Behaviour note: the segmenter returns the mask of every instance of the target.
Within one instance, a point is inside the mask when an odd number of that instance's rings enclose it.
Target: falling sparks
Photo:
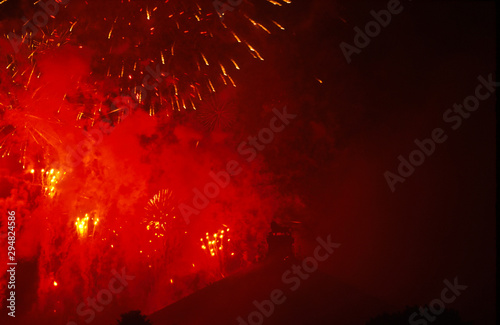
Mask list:
[[[103,47],[105,54],[95,64],[96,69],[108,76],[118,77],[121,81],[121,90],[129,92],[139,85],[147,72],[145,62],[150,62],[153,68],[159,62],[165,75],[182,75],[182,77],[167,83],[163,83],[145,99],[141,93],[137,94],[138,100],[152,115],[159,109],[152,107],[167,100],[172,110],[196,109],[198,99],[211,94],[228,85],[235,85],[233,78],[217,78],[218,73],[212,62],[221,62],[226,70],[223,74],[226,77],[233,71],[228,71],[228,64],[236,59],[236,51],[213,51],[212,48],[224,48],[230,39],[243,44],[250,50],[251,57],[263,60],[257,45],[243,39],[250,40],[253,32],[261,29],[270,35],[277,28],[284,28],[274,21],[258,21],[252,17],[247,5],[243,4],[232,14],[239,15],[244,19],[235,19],[230,22],[221,20],[210,2],[205,3],[197,0],[160,2],[154,7],[146,1],[125,1],[111,0],[105,4],[89,2],[82,8],[81,15],[91,14],[104,23],[102,30],[81,22],[77,24],[77,20],[73,20],[67,29],[70,34],[83,39],[90,33],[103,33],[106,41],[93,35],[93,46]],[[281,6],[291,1],[268,0],[269,4]],[[201,90],[190,87],[194,83],[209,86]],[[138,15],[145,18],[141,21],[133,18]],[[133,47],[125,48],[127,43],[134,43]],[[148,40],[144,39],[142,35],[149,35]],[[254,29],[248,29],[248,21]],[[125,60],[118,66],[118,60]],[[117,52],[126,51],[118,56]]]
[[[48,121],[39,116],[28,113],[24,110],[11,109],[6,111],[0,124],[0,146],[1,158],[13,154],[20,156],[19,162],[25,167],[28,163],[27,159],[41,153],[44,159],[55,153],[55,149],[60,145],[61,141],[53,127],[60,123],[56,120]]]
[[[205,235],[205,238],[200,238],[201,243],[201,248],[207,251],[208,254],[213,257],[218,256],[222,256],[222,252],[223,250],[230,240],[228,236],[230,229],[226,227],[225,229],[221,229],[216,232],[212,234],[207,232]]]
[[[94,216],[89,216],[89,214],[84,214],[86,215],[82,218],[78,217],[75,223],[75,227],[78,234],[80,238],[86,237],[92,235],[92,237],[95,233],[96,228],[98,223],[99,223],[99,218],[98,218]],[[92,234],[89,233],[92,232]]]
[[[56,192],[56,186],[66,173],[65,172],[61,173],[61,171],[51,168],[53,169],[47,170],[44,169],[40,170],[40,177],[42,185],[44,195],[54,199]],[[33,174],[35,173],[35,169],[31,169],[30,173]]]
[[[89,218],[88,215],[85,215],[85,217],[81,219],[78,216],[76,223],[75,221],[76,230],[80,237],[82,237],[86,235],[88,228],[88,222]]]
[[[175,219],[177,217],[172,213],[174,210],[174,206],[172,203],[173,192],[167,189],[162,189],[150,199],[148,203],[145,208],[146,211],[150,217],[146,224],[146,229],[154,233],[155,237],[159,238],[164,237],[167,230],[168,224],[171,219]]]

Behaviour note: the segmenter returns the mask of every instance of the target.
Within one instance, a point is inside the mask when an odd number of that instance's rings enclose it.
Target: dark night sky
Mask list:
[[[443,112],[473,93],[479,75],[485,76],[495,72],[495,23],[493,2],[441,2],[415,1],[404,5],[405,9],[358,55],[354,54],[350,65],[346,64],[338,45],[342,40],[352,44],[354,26],[364,26],[370,10],[383,8],[384,1],[341,2],[316,1],[296,15],[303,17],[294,29],[296,38],[290,39],[291,59],[279,63],[284,84],[290,87],[290,96],[301,95],[300,110],[308,121],[296,125],[297,135],[312,127],[314,121],[324,124],[335,146],[331,148],[328,141],[310,146],[299,139],[287,148],[301,148],[315,160],[293,186],[307,197],[308,231],[306,237],[312,243],[318,232],[331,233],[343,245],[329,266],[332,274],[397,306],[427,303],[439,295],[443,285],[442,280],[456,277],[470,288],[453,304],[469,319],[477,319],[482,324],[490,323],[494,311],[495,279],[495,97],[489,97],[455,132],[442,118]],[[407,157],[415,147],[413,140],[428,138],[434,128],[443,128],[449,138],[402,184],[397,184],[395,194],[391,192],[382,175],[387,170],[396,172],[398,154]],[[324,89],[310,93],[306,80],[308,72],[324,81]],[[291,159],[276,168],[302,169],[304,165]],[[344,18],[348,23],[339,22],[338,16]],[[291,68],[298,60],[300,67]]]

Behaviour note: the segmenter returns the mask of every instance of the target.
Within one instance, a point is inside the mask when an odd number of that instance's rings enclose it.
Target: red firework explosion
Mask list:
[[[236,86],[233,75],[245,58],[263,60],[251,41],[282,27],[272,20],[267,27],[251,18],[252,6],[246,2],[221,19],[210,1],[144,1],[72,1],[36,34],[26,34],[17,51],[12,51],[8,37],[1,43],[0,68],[0,145],[3,164],[19,164],[19,168],[7,178],[12,193],[0,201],[2,211],[16,209],[18,216],[18,259],[36,261],[38,266],[37,307],[43,311],[53,311],[68,318],[84,297],[91,296],[110,280],[102,275],[123,267],[138,278],[127,291],[141,302],[130,307],[151,311],[177,299],[259,258],[271,217],[279,207],[277,196],[260,194],[273,192],[269,175],[261,171],[263,162],[256,162],[205,208],[200,210],[189,226],[177,213],[178,204],[189,201],[210,179],[210,171],[224,168],[228,160],[239,158],[235,153],[236,142],[218,143],[192,126],[192,122],[181,125],[190,115],[179,117],[171,112],[202,106],[200,118],[208,129],[225,129],[236,120],[236,107],[229,99],[215,99],[214,93],[219,89]],[[155,70],[158,64],[163,81],[144,97],[135,91],[151,68]],[[128,109],[114,105],[118,101],[134,103],[146,109]],[[112,132],[92,137],[103,120]],[[75,151],[81,155],[79,163],[68,166],[67,159]],[[5,274],[1,273],[0,296],[4,297],[6,288]],[[5,28],[4,35],[14,31]],[[36,13],[38,6],[30,7]]]

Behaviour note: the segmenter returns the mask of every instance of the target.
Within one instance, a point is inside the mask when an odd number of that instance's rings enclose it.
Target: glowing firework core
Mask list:
[[[200,241],[203,243],[202,244],[201,248],[204,250],[208,249],[210,256],[215,256],[219,254],[219,252],[223,250],[224,246],[224,234],[225,232],[229,232],[229,228],[225,229],[227,230],[220,230],[216,233],[214,233],[211,237],[207,231],[205,239],[201,238],[200,237]],[[227,237],[226,243],[230,241],[229,237],[228,239]]]
[[[89,223],[90,218],[88,214],[85,214],[85,217],[81,219],[78,217],[76,222],[75,223],[76,228],[77,232],[80,237],[84,237],[88,235]],[[91,222],[92,228],[92,235],[94,235],[96,226],[99,221],[99,218],[94,218],[96,219]]]

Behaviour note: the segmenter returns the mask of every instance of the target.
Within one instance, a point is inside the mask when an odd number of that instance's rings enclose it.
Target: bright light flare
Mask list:
[[[216,233],[210,234],[208,232],[205,234],[205,238],[200,238],[201,244],[202,242],[201,248],[207,251],[207,255],[208,254],[213,257],[221,255],[222,257],[222,252],[225,248],[230,239],[226,236],[230,229],[226,227],[225,229],[219,229]]]
[[[99,222],[99,218],[97,217],[91,217],[87,212],[83,218],[77,217],[77,219],[75,223],[75,227],[79,237],[86,237],[90,235],[90,230],[92,233],[92,237],[95,233],[96,227]]]

